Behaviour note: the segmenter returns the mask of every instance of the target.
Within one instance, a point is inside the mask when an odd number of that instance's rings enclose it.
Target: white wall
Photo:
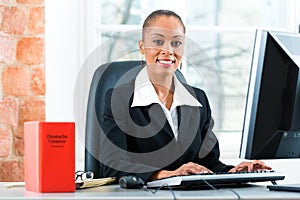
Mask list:
[[[46,31],[45,29],[46,52],[46,119],[49,121],[73,121],[73,108],[72,108],[74,84],[78,69],[79,69],[78,64],[78,22],[77,18],[78,2],[77,0],[65,0],[61,1],[57,0],[45,0],[45,23]]]
[[[79,38],[78,39],[79,31],[79,0],[45,0],[45,31],[46,75],[46,95],[45,99],[46,103],[46,121],[74,121],[73,110],[73,94],[75,81],[80,67],[79,64],[78,48]],[[77,159],[76,164],[76,169],[83,169],[83,152],[81,142],[78,142],[78,137],[77,136],[76,147],[76,155]]]

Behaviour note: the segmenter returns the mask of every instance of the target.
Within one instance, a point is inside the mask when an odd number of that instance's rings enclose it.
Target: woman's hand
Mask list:
[[[241,162],[241,163],[230,170],[228,171],[231,172],[244,172],[242,171],[250,172],[262,170],[271,170],[272,168],[268,166],[263,162],[259,160],[254,160],[256,161],[248,162]]]
[[[187,175],[192,174],[207,173],[211,173],[211,170],[210,170],[203,166],[192,162],[188,162],[190,163],[187,163],[183,165],[177,169],[175,171],[176,175]]]
[[[157,172],[150,177],[151,180],[154,180],[168,177],[172,176],[183,175],[195,174],[204,173],[211,173],[212,171],[201,165],[191,162],[184,164],[180,167],[177,169],[173,171],[162,170]]]

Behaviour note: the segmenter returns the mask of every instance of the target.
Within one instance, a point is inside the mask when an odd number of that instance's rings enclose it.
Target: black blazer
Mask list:
[[[99,173],[101,177],[116,176],[118,180],[121,176],[131,174],[141,177],[145,182],[155,172],[163,169],[168,170],[174,170],[186,163],[190,162],[194,162],[204,166],[215,172],[227,171],[233,167],[223,164],[219,159],[219,147],[217,139],[212,131],[213,121],[211,117],[211,112],[208,100],[204,92],[197,88],[184,84],[186,88],[202,105],[202,107],[184,106],[177,107],[178,115],[178,139],[176,140],[169,124],[160,105],[158,104],[152,104],[148,106],[130,107],[133,100],[134,86],[134,80],[129,82],[108,91],[105,98],[105,108],[104,115],[99,119],[103,132],[101,139],[99,156],[100,160],[100,171]]]

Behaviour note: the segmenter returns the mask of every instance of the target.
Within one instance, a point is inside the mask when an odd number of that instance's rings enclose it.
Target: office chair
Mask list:
[[[138,73],[142,68],[140,60],[134,60],[130,61],[118,61],[104,64],[97,68],[93,76],[90,88],[87,106],[85,134],[85,171],[94,171],[94,178],[100,178],[99,173],[99,169],[100,165],[99,158],[100,131],[102,130],[99,123],[98,118],[102,116],[104,109],[104,100],[106,91],[116,86],[126,82],[135,78]],[[183,82],[186,82],[181,72],[178,69],[175,73],[178,79]]]

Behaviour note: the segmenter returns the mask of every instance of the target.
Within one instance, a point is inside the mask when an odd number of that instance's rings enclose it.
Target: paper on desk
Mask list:
[[[25,182],[11,182],[4,185],[6,186],[4,187],[8,188],[23,187],[25,187]]]
[[[109,177],[107,178],[91,179],[86,180],[82,181],[76,181],[75,183],[76,189],[81,189],[93,187],[96,187],[112,183],[117,179],[114,177]]]

